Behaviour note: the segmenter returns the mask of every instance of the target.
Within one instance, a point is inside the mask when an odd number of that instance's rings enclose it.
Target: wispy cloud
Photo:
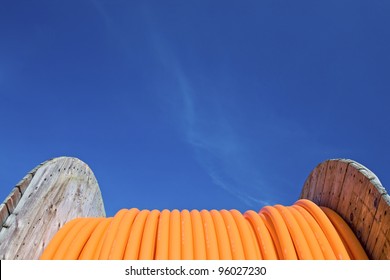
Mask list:
[[[270,203],[264,183],[259,172],[250,156],[251,152],[244,142],[238,128],[231,121],[231,116],[223,107],[222,94],[202,89],[189,78],[178,59],[170,50],[167,43],[161,38],[152,37],[158,58],[164,66],[165,70],[170,72],[176,88],[164,97],[174,111],[174,117],[180,133],[188,144],[192,147],[195,158],[208,174],[213,184],[241,200],[248,208],[257,209]]]
[[[221,106],[222,102],[218,103],[218,98],[214,101],[213,99],[207,100],[197,101],[197,91],[181,70],[178,77],[180,86],[180,93],[184,107],[181,113],[186,121],[181,129],[187,141],[193,149],[197,159],[206,171],[215,185],[223,189],[241,200],[249,207],[259,207],[270,203],[263,197],[262,199],[259,190],[264,189],[264,185],[259,176],[258,172],[254,173],[255,168],[254,164],[248,156],[249,152],[242,139],[237,128],[231,123],[228,114]],[[204,95],[213,93],[202,93]]]
[[[144,10],[145,36],[149,36],[150,49],[161,67],[160,72],[154,69],[153,74],[159,73],[164,77],[157,77],[161,101],[166,104],[179,133],[192,149],[195,158],[207,173],[212,183],[217,187],[238,198],[251,209],[258,209],[263,206],[280,202],[280,196],[285,194],[286,189],[290,188],[292,183],[282,173],[293,164],[290,155],[299,156],[299,150],[321,150],[317,144],[312,141],[304,129],[297,123],[292,120],[281,117],[265,103],[259,104],[259,108],[251,108],[256,111],[254,115],[261,118],[266,115],[264,120],[255,121],[243,111],[243,119],[234,115],[226,104],[223,90],[218,88],[218,80],[212,88],[200,82],[203,70],[188,66],[188,60],[181,60],[181,53],[175,52],[166,34],[158,28],[153,18],[153,10]],[[233,96],[242,101],[242,94],[239,85],[232,87]],[[278,149],[277,154],[286,153],[286,158],[281,159],[273,158],[272,149]],[[290,143],[307,143],[293,149]],[[279,161],[281,169],[269,170],[278,165]],[[233,85],[232,81],[224,81],[226,90],[226,84]],[[247,131],[243,133],[242,123]],[[253,123],[256,127],[251,132]],[[247,108],[246,104],[241,109]],[[260,140],[264,142],[254,142]],[[250,123],[245,122],[249,119]]]

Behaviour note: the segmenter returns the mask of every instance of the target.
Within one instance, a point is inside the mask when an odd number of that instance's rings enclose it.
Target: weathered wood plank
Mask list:
[[[3,210],[1,207],[0,224],[0,230],[6,220],[11,212],[12,212],[18,203],[22,195],[26,189],[30,182],[34,173],[36,169],[35,169],[29,172],[21,181],[20,181],[6,198],[3,203],[6,207],[7,211]],[[15,191],[18,190],[17,194]]]
[[[390,260],[390,214],[389,210],[390,200],[389,196],[387,194],[383,194],[380,198],[380,200],[376,202],[377,211],[376,212],[368,240],[366,246],[368,252],[377,259]]]
[[[21,193],[22,194],[24,193],[28,186],[31,181],[32,177],[33,177],[33,173],[29,173],[18,183],[17,183],[15,187],[17,187]]]
[[[346,171],[347,167],[347,164],[338,161],[332,160],[328,160],[327,163],[327,169],[325,178],[322,191],[319,195],[319,199],[318,204],[324,206],[330,207],[332,203],[337,205],[339,198],[341,188],[344,181]]]
[[[317,177],[316,174],[318,171],[317,167],[313,169],[313,170],[309,175],[305,181],[304,185],[301,192],[300,197],[304,197],[308,198],[313,196],[311,195],[313,195],[316,182],[317,181],[315,181]]]
[[[340,195],[342,191],[344,182],[348,167],[348,163],[342,162],[337,160],[333,160],[328,163],[328,167],[331,163],[334,168],[332,170],[328,170],[327,175],[327,179],[326,183],[328,191],[328,196],[325,196],[321,202],[321,205],[324,205],[332,209],[336,209],[340,199]],[[330,195],[329,193],[330,190]]]
[[[377,190],[375,186],[371,184],[367,178],[367,183],[365,187],[361,189],[358,198],[357,205],[360,206],[360,212],[355,223],[356,224],[356,228],[361,229],[361,235],[360,240],[364,246],[366,246],[371,233],[372,227],[375,220],[375,216],[378,210],[378,202],[381,198],[381,194]]]
[[[6,203],[7,208],[10,213],[13,212],[19,201],[21,197],[21,194],[18,188],[16,186],[7,197],[5,200],[5,205]]]
[[[319,169],[318,177],[317,180],[315,188],[315,191],[313,195],[313,202],[317,203],[318,204],[320,203],[323,192],[325,181],[327,170],[328,165],[329,161],[326,161],[318,167]]]
[[[7,219],[6,219],[0,232],[0,259],[37,259],[53,236],[63,224],[72,219],[78,217],[94,217],[105,216],[103,203],[99,187],[95,177],[90,168],[83,162],[75,158],[60,157],[46,162],[40,165],[30,173],[32,175],[27,187],[23,187],[24,191],[18,203]]]
[[[9,212],[5,203],[1,203],[3,204],[0,204],[0,215],[1,227],[2,227],[4,223],[9,216]]]
[[[358,226],[358,222],[360,218],[360,213],[363,206],[361,203],[362,198],[360,196],[361,192],[367,189],[369,184],[369,180],[361,173],[356,170],[355,167],[350,164],[349,163],[345,178],[344,183],[342,187],[343,191],[341,193],[339,202],[336,208],[336,210],[347,222],[350,226],[359,240],[363,243],[362,236],[364,233],[365,229]]]
[[[321,164],[316,167],[310,174],[305,183],[303,189],[301,193],[301,197],[305,197],[315,202],[317,202],[320,198],[325,179],[327,164],[327,162],[323,163],[325,164]]]

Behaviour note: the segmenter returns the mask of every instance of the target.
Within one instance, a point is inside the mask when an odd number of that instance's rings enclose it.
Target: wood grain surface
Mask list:
[[[325,161],[318,165],[311,173],[304,184],[300,197],[309,199],[319,205],[328,207],[334,210],[348,223],[363,246],[371,259],[390,259],[390,197],[378,178],[374,173],[364,166],[352,160],[344,159],[334,159]]]
[[[0,206],[1,219],[0,240],[0,259],[38,259],[45,246],[64,223],[76,217],[105,217],[105,212],[102,197],[96,178],[88,165],[76,158],[60,157],[42,163],[27,174],[12,190],[10,194]]]

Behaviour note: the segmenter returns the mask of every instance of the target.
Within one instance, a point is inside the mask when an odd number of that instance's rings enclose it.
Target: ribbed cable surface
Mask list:
[[[293,205],[288,207],[280,205],[266,206],[257,213],[251,209],[243,214],[236,210],[204,210],[200,211],[196,210],[165,210],[161,211],[155,210],[122,209],[113,218],[78,218],[67,223],[59,230],[45,249],[40,259],[141,259],[145,260],[156,259],[214,259],[369,259],[358,240],[344,220],[335,212],[329,208],[321,207],[306,199],[300,199]]]

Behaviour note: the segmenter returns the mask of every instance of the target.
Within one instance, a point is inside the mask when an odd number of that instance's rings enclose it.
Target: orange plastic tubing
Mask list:
[[[218,241],[213,220],[211,215],[209,211],[205,210],[200,211],[202,219],[203,225],[205,238],[207,259],[210,260],[219,260]]]
[[[126,212],[122,219],[121,219],[119,227],[120,229],[117,233],[114,240],[112,244],[112,247],[110,251],[108,259],[113,260],[121,260],[123,259],[126,247],[129,237],[133,222],[134,222],[135,218],[140,211],[136,208],[132,208]]]
[[[320,226],[324,231],[325,235],[326,235],[335,254],[337,259],[343,259],[347,260],[350,259],[349,255],[340,237],[330,221],[324,212],[313,202],[309,200],[305,199],[301,199],[296,202],[296,204],[301,206],[308,210],[316,220]]]
[[[181,259],[186,260],[193,260],[194,258],[194,246],[192,228],[192,224],[190,212],[188,210],[184,210],[182,211],[181,212]]]
[[[241,260],[245,259],[245,255],[244,250],[239,232],[237,226],[233,217],[231,213],[224,209],[220,211],[225,223],[229,238],[232,255],[233,260]]]
[[[203,260],[207,259],[206,250],[205,238],[204,233],[202,219],[199,211],[197,210],[193,210],[189,213],[191,214],[192,225],[192,229],[194,245],[194,259],[199,260]]]
[[[156,248],[155,257],[156,260],[168,260],[169,236],[170,212],[170,211],[166,209],[160,213],[160,214],[157,232]]]
[[[98,255],[98,253],[96,253],[98,246],[98,244],[100,244],[104,237],[106,230],[109,226],[113,218],[111,217],[106,219],[101,220],[89,238],[84,247],[79,257],[79,259],[84,260],[88,260],[97,259]]]
[[[64,259],[64,257],[68,248],[81,230],[89,221],[92,218],[84,218],[79,220],[69,231],[58,247],[53,257],[53,259],[58,260]]]
[[[271,237],[273,243],[276,250],[277,259],[283,259],[283,254],[281,246],[274,226],[269,216],[265,215],[260,211],[259,214],[259,216],[263,222]]]
[[[296,220],[303,234],[304,235],[310,249],[313,259],[318,260],[324,260],[324,256],[321,249],[316,237],[309,224],[298,210],[293,207],[288,207],[289,210]]]
[[[280,243],[281,254],[283,259],[292,260],[296,260],[298,259],[292,239],[287,227],[281,215],[278,210],[274,207],[270,206],[265,206],[261,211],[261,213],[268,217],[271,221],[274,226],[275,232]]]
[[[181,233],[180,216],[180,212],[176,209],[175,209],[170,213],[169,230],[169,243],[168,258],[171,260],[180,260],[181,256]]]
[[[289,209],[281,205],[275,205],[275,207],[279,212],[284,220],[285,224],[286,224],[293,241],[294,246],[299,259],[307,259],[305,260],[314,259],[307,241],[298,223],[293,215],[289,210]]]
[[[253,228],[258,242],[257,243],[261,252],[262,258],[266,260],[277,260],[277,253],[271,236],[264,222],[257,213],[252,210],[249,210],[244,213],[245,218],[249,220],[251,225]]]
[[[369,260],[367,255],[356,236],[351,229],[343,219],[334,211],[326,207],[320,207],[330,220],[335,227],[341,238],[344,242],[351,253],[353,259],[362,260]]]
[[[218,246],[219,256],[221,260],[230,260],[232,259],[232,255],[228,233],[226,228],[224,220],[221,215],[222,214],[218,211],[213,209],[210,213],[214,222],[216,233],[216,234],[218,241]],[[229,246],[226,245],[229,244]]]
[[[325,234],[322,229],[311,214],[304,208],[298,205],[293,205],[292,207],[296,209],[304,218],[308,223],[315,236],[323,254],[325,259],[330,260],[336,260],[336,255],[335,255],[331,246]]]
[[[77,260],[79,257],[83,248],[90,237],[91,234],[99,223],[104,219],[102,218],[89,218],[89,220],[87,224],[83,227],[81,229],[77,235],[77,237],[75,238],[67,249],[62,259],[71,260]]]
[[[261,255],[257,241],[254,237],[253,230],[248,223],[248,222],[238,210],[232,209],[234,210],[230,210],[230,212],[237,226],[244,251],[245,259],[250,260],[256,260],[261,259]]]
[[[148,215],[150,211],[148,210],[141,210],[137,215],[132,225],[131,229],[127,243],[126,248],[124,255],[124,259],[129,260],[134,260],[138,259],[140,247],[141,242],[144,229],[145,222]]]
[[[83,218],[77,218],[72,220],[67,223],[60,229],[47,246],[42,254],[40,258],[42,260],[47,260],[52,259],[56,252],[58,248],[71,229],[72,229],[75,224],[79,223],[82,219]]]
[[[146,220],[145,226],[145,230],[143,232],[142,241],[138,260],[150,260],[154,259],[155,246],[155,242],[157,233],[158,220],[160,212],[160,211],[156,210],[152,210],[149,214]]]
[[[112,246],[113,248],[113,243],[118,231],[119,231],[119,227],[122,219],[128,211],[127,209],[120,209],[122,210],[118,211],[111,223],[108,229],[105,237],[103,243],[102,248],[99,255],[99,259],[105,260],[109,258],[109,256]]]
[[[308,200],[300,199],[293,206],[286,207],[281,205],[265,206],[257,213],[249,209],[243,214],[237,210],[181,210],[154,210],[122,209],[112,218],[78,218],[68,222],[60,229],[47,246],[39,259],[113,259],[150,260],[209,259],[213,260],[234,259],[238,260],[249,259],[358,259],[368,260],[367,255],[349,226],[335,211],[325,207],[320,207]]]

